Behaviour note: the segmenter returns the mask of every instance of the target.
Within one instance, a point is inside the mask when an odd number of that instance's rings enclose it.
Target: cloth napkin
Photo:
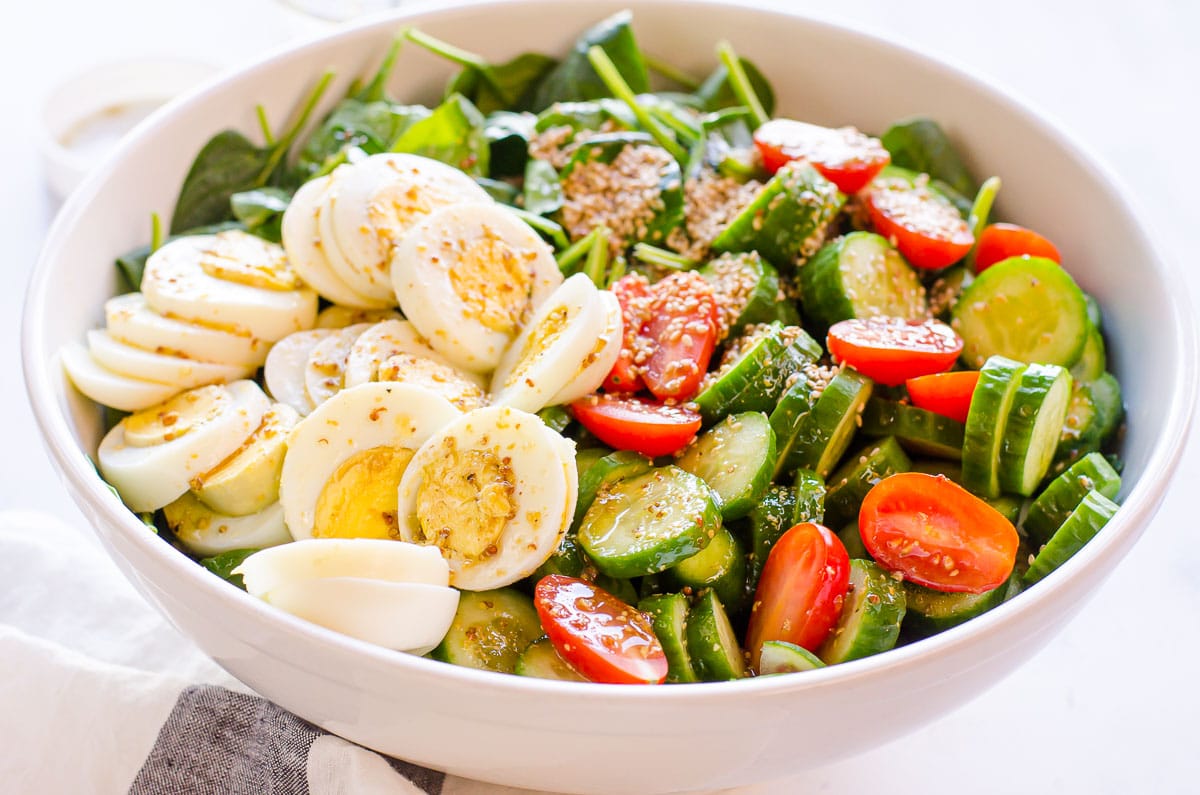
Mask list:
[[[249,691],[212,662],[138,596],[86,528],[75,528],[45,514],[0,511],[0,744],[0,791],[16,793],[87,793],[265,795],[360,793],[373,795],[513,795],[530,792],[461,779],[377,754],[327,733]]]

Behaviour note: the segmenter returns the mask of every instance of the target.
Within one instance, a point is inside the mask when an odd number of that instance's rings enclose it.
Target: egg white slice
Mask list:
[[[418,583],[401,583],[350,577],[335,577],[284,584],[264,595],[265,601],[289,613],[336,632],[387,648],[423,656],[437,646],[449,630],[458,606],[459,592],[454,588]]]
[[[215,467],[191,481],[191,492],[205,505],[216,513],[238,517],[258,513],[278,501],[279,481],[288,435],[300,418],[297,411],[285,403],[276,403],[266,412],[261,423],[239,449]]]
[[[563,280],[551,250],[532,228],[501,204],[460,204],[438,210],[413,227],[396,248],[391,261],[392,282],[402,311],[435,350],[458,367],[483,374],[494,369],[523,324]]]
[[[402,319],[401,315],[396,311],[388,309],[362,309],[334,304],[326,307],[318,313],[315,328],[339,329],[352,325],[362,323],[376,323],[388,320],[398,320]]]
[[[131,510],[152,511],[171,503],[187,491],[192,479],[210,470],[238,449],[261,423],[271,402],[254,381],[243,380],[226,385],[210,385],[186,392],[163,404],[150,407],[123,419],[102,440],[97,453],[99,469],[106,481],[116,489]],[[198,406],[194,413],[188,406]]]
[[[370,324],[356,324],[339,330],[318,342],[310,351],[304,370],[304,378],[306,394],[314,406],[319,406],[345,387],[344,375],[349,354],[355,340],[370,327]]]
[[[292,538],[285,526],[282,507],[276,502],[270,504],[258,512],[246,515],[230,516],[213,510],[190,493],[186,493],[163,508],[164,517],[180,542],[194,555],[207,557],[238,549],[267,548],[291,542]]]
[[[431,359],[400,352],[389,357],[380,364],[376,373],[376,380],[417,385],[444,397],[464,413],[488,405],[489,397],[477,380],[479,376],[467,374],[440,359]]]
[[[305,370],[313,348],[323,340],[338,333],[338,329],[314,329],[292,333],[273,345],[264,365],[264,384],[272,398],[293,408],[303,417],[316,407],[308,395],[305,382]]]
[[[271,345],[247,333],[235,333],[161,315],[151,309],[142,293],[131,293],[111,298],[105,305],[106,329],[116,339],[143,350],[179,356],[199,361],[258,368],[265,360]]]
[[[296,331],[310,328],[314,325],[317,308],[317,293],[300,285],[294,289],[269,289],[213,276],[206,270],[242,262],[250,271],[260,268],[267,274],[279,274],[287,265],[282,248],[265,243],[247,243],[244,238],[258,239],[244,233],[232,230],[214,235],[200,235],[181,237],[165,244],[148,258],[141,287],[148,303],[157,312],[221,328],[247,332],[260,339],[272,342]],[[246,262],[240,257],[257,256],[257,261]]]
[[[69,342],[59,352],[60,360],[69,379],[78,391],[97,403],[123,411],[137,411],[163,402],[179,391],[176,387],[132,378],[116,373],[98,364],[85,346],[77,342]]]
[[[282,243],[291,266],[304,281],[322,296],[337,304],[355,308],[386,308],[395,302],[379,300],[358,293],[334,272],[325,253],[325,243],[319,232],[319,218],[331,177],[325,176],[307,182],[296,192],[284,214],[281,227]]]
[[[594,347],[580,364],[580,370],[551,399],[547,405],[567,404],[584,397],[597,390],[615,365],[620,354],[623,340],[623,318],[620,303],[612,292],[605,290],[598,292],[605,311],[605,319],[604,333],[597,339]]]
[[[89,330],[86,335],[90,354],[99,365],[119,374],[138,379],[173,386],[178,391],[213,383],[225,383],[252,375],[257,368],[243,366],[203,362],[144,350],[127,344],[115,339],[107,331]]]
[[[293,429],[285,455],[280,484],[280,495],[289,529],[297,539],[316,537],[352,537],[399,538],[395,528],[396,490],[400,475],[415,452],[426,440],[462,414],[444,398],[423,388],[406,384],[374,382],[342,390],[316,408]]]
[[[379,367],[385,360],[398,354],[408,354],[453,367],[430,347],[427,340],[419,334],[409,321],[401,320],[391,320],[378,323],[365,331],[356,338],[348,354],[344,375],[344,381],[346,388],[378,379]],[[484,380],[476,374],[463,373],[462,377],[481,387],[485,386]]]
[[[410,462],[400,482],[398,506],[399,529],[402,540],[439,547],[451,568],[451,585],[466,590],[486,590],[509,585],[532,573],[556,549],[568,527],[574,508],[574,487],[567,476],[568,469],[562,437],[544,425],[538,416],[504,406],[492,406],[465,414],[428,440]]]
[[[257,552],[247,557],[234,571],[242,576],[247,592],[260,597],[290,583],[306,582],[326,578],[352,577],[398,583],[411,583],[445,587],[449,585],[449,567],[435,548],[390,540],[355,538],[300,539],[293,543]]]

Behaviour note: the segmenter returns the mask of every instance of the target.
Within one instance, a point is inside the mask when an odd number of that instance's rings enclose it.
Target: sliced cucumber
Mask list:
[[[654,632],[662,646],[668,662],[667,682],[676,683],[687,683],[700,681],[688,652],[686,631],[689,600],[684,594],[673,593],[648,597],[641,600],[638,605],[638,609],[650,616]]]
[[[452,623],[444,639],[430,654],[434,658],[457,665],[512,674],[521,655],[530,644],[544,634],[535,608],[529,596],[510,588],[504,588],[490,591],[476,592],[463,591]]]
[[[962,453],[962,486],[976,494],[989,499],[1000,496],[999,459],[1010,408],[1026,365],[1001,356],[991,356],[981,369],[979,380],[973,393],[965,429]]]
[[[770,640],[763,643],[760,657],[758,674],[762,676],[802,672],[820,668],[826,665],[819,657],[806,649],[790,642],[778,640]]]
[[[1090,381],[1100,378],[1107,370],[1107,363],[1106,348],[1102,334],[1096,325],[1089,323],[1088,332],[1080,358],[1070,369],[1072,377],[1077,381]]]
[[[561,656],[548,638],[543,637],[529,645],[517,660],[514,671],[517,675],[531,677],[563,681],[589,681],[565,660]]]
[[[1070,367],[1079,359],[1086,341],[1089,324],[1085,296],[1069,275],[1055,262],[1046,258],[1022,256],[1009,258],[993,265],[977,276],[963,292],[952,312],[952,325],[963,339],[964,346],[962,358],[969,366],[979,368],[990,356],[999,355],[1022,362],[1036,362]]]
[[[727,527],[720,527],[704,550],[672,567],[665,572],[669,580],[678,586],[698,591],[706,587],[711,588],[729,609],[736,612],[744,599],[747,565],[745,549]]]
[[[722,338],[739,334],[746,326],[772,322],[777,316],[776,306],[780,299],[780,285],[778,271],[754,251],[735,254],[724,254],[706,264],[698,272],[712,287],[717,296],[723,334]]]
[[[578,532],[579,542],[600,571],[613,577],[628,578],[662,571],[701,551],[720,527],[720,513],[710,489],[699,478],[674,466],[655,468],[641,475],[617,482],[586,511]]]
[[[825,384],[815,384],[807,378],[798,380],[784,395],[769,419],[776,435],[778,453],[775,475],[801,468],[809,468],[825,479],[846,451],[857,429],[862,410],[871,394],[873,381],[850,368],[840,370]]]
[[[855,559],[850,562],[850,588],[845,598],[839,619],[830,635],[816,652],[826,664],[834,664],[869,656],[891,649],[895,646],[906,610],[906,598],[904,586],[876,564],[867,560]]]
[[[1081,458],[1050,483],[1031,505],[1022,526],[1030,538],[1039,545],[1047,543],[1054,534],[1090,491],[1095,490],[1110,499],[1115,499],[1121,486],[1121,477],[1100,453],[1092,452]]]
[[[867,436],[894,436],[905,449],[915,454],[925,455],[957,460],[961,459],[965,425],[958,421],[918,407],[880,398],[874,396],[863,409],[861,432]]]
[[[1124,413],[1120,385],[1111,374],[1106,373],[1092,382],[1076,383],[1072,391],[1071,399],[1048,476],[1055,477],[1083,455],[1100,450],[1111,438],[1119,426]]]
[[[874,560],[865,547],[856,519],[842,528],[837,534],[851,559],[868,560]]]
[[[797,493],[794,487],[780,485],[771,485],[760,502],[751,512],[748,518],[750,542],[746,582],[747,601],[753,598],[760,577],[771,548],[785,532],[794,525],[793,517],[797,507]]]
[[[744,334],[729,344],[718,369],[707,377],[694,401],[707,424],[731,413],[746,411],[771,411],[793,375],[808,362],[817,360],[818,353],[809,358],[804,356],[805,346],[790,343],[791,332],[779,323],[749,327]]]
[[[940,320],[947,322],[951,320],[951,310],[960,297],[962,292],[971,281],[973,277],[964,264],[959,263],[937,272],[927,289],[929,311],[931,315]]]
[[[686,624],[687,648],[700,679],[704,681],[717,681],[739,679],[747,674],[743,653],[722,603],[713,590],[705,590],[688,613]]]
[[[605,456],[610,455],[613,451],[605,447],[588,447],[577,450],[575,455],[577,472],[581,482],[583,477],[593,464]]]
[[[613,577],[602,573],[597,573],[592,579],[593,584],[598,588],[605,591],[629,605],[636,604],[639,598],[638,590],[630,579]]]
[[[862,501],[873,486],[888,476],[909,470],[912,463],[899,444],[895,437],[888,436],[875,441],[851,455],[845,463],[830,476],[825,501],[825,519],[832,527],[838,527],[848,522],[857,520]]]
[[[576,531],[572,529],[567,532],[554,552],[536,569],[531,578],[535,584],[543,577],[552,574],[562,574],[575,577],[581,576],[587,564],[583,551],[578,541]]]
[[[1009,590],[1007,582],[992,590],[978,594],[966,593],[947,593],[906,582],[902,585],[906,593],[906,612],[904,622],[904,629],[922,637],[938,633],[984,613],[1005,601]]]
[[[1017,388],[1013,396],[1004,430],[998,465],[998,483],[1002,491],[1029,496],[1034,492],[1046,473],[1054,456],[1058,439],[1066,417],[1071,396],[1072,379],[1068,371],[1062,367],[1035,363],[1028,366],[1021,374]]]
[[[795,491],[795,507],[792,517],[792,525],[804,522],[810,522],[824,524],[825,520],[825,505],[827,492],[825,480],[812,470],[801,468],[795,472],[793,484]]]
[[[739,518],[748,514],[770,484],[775,465],[776,445],[774,433],[766,416],[759,412],[745,412],[726,417],[723,421],[701,434],[676,462],[676,466],[701,478],[715,493],[719,499],[722,518],[728,520]]]
[[[1073,556],[1104,527],[1119,509],[1119,505],[1098,491],[1094,490],[1089,492],[1037,554],[1023,578],[1025,583],[1031,585],[1041,580]]]
[[[827,328],[840,320],[883,316],[910,319],[924,319],[927,309],[926,292],[916,272],[884,237],[871,232],[854,232],[827,243],[798,273],[805,316],[823,328]]]
[[[586,471],[580,469],[578,497],[572,526],[578,528],[586,512],[596,498],[602,491],[606,491],[622,480],[638,476],[647,472],[652,468],[653,463],[649,458],[633,451],[620,450],[601,457],[590,465]]]

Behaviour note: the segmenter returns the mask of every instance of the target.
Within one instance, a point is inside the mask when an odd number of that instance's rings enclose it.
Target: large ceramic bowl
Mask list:
[[[1038,115],[968,75],[893,43],[800,17],[715,3],[535,0],[417,10],[288,49],[210,85],[161,111],[74,195],[55,223],[31,284],[24,322],[24,365],[32,406],[67,486],[125,576],[185,634],[244,683],[310,721],[371,748],[460,775],[520,786],[608,794],[724,787],[774,777],[853,754],[912,730],[980,693],[1047,643],[1113,569],[1148,525],[1166,490],[1186,434],[1195,362],[1181,276],[1162,262],[1107,173]],[[586,25],[624,6],[632,6],[643,46],[699,74],[712,64],[714,41],[727,37],[775,80],[781,114],[875,130],[909,113],[939,118],[961,143],[976,174],[1002,174],[1001,211],[1036,225],[1059,244],[1078,279],[1103,305],[1112,361],[1126,392],[1129,411],[1123,508],[1101,534],[1058,572],[1020,597],[961,627],[879,656],[800,675],[713,684],[649,688],[563,683],[485,673],[386,651],[291,618],[210,575],[151,535],[100,482],[89,461],[100,434],[99,411],[68,387],[53,358],[58,347],[102,322],[102,301],[116,290],[113,256],[145,240],[149,211],[169,212],[190,159],[210,133],[229,124],[254,133],[254,104],[264,102],[272,118],[282,118],[323,69],[336,68],[341,87],[373,65],[400,24],[417,24],[432,34],[498,59],[528,49],[562,51]],[[391,88],[398,97],[431,99],[449,74],[448,65],[409,46]]]

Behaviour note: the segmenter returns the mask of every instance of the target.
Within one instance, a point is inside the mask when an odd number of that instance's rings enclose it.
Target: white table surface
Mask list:
[[[1200,709],[1200,552],[1187,488],[1200,480],[1200,440],[1192,440],[1170,493],[1151,529],[1077,619],[1038,656],[974,701],[936,723],[870,753],[738,793],[917,791],[924,793],[1103,793],[1200,791],[1197,715]],[[964,65],[1047,111],[1115,168],[1160,237],[1164,254],[1190,273],[1194,297],[1200,282],[1195,252],[1195,160],[1200,74],[1200,5],[1190,0],[1080,3],[1026,0],[992,3],[865,0],[849,3],[801,1],[773,3],[895,36]],[[13,5],[0,28],[0,82],[6,118],[0,124],[3,165],[0,224],[5,245],[0,267],[0,411],[4,455],[0,457],[0,508],[38,508],[83,523],[44,455],[21,385],[18,344],[20,309],[25,283],[58,203],[46,191],[36,153],[35,109],[57,80],[98,61],[173,52],[231,65],[318,26],[267,0],[217,0],[189,3],[155,0],[59,1]]]

